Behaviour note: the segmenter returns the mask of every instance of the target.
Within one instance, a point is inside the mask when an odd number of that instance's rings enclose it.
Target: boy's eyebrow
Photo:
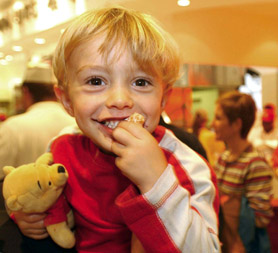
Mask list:
[[[81,66],[76,72],[78,74],[85,69],[97,69],[101,70],[105,68],[104,67],[100,65],[83,65],[85,66]]]
[[[84,70],[85,69],[90,69],[101,70],[103,71],[104,69],[109,72],[109,66],[110,66],[109,64],[101,65],[95,65],[87,64],[85,65],[80,67],[76,72],[76,74],[78,74]],[[147,74],[145,71],[137,66],[136,67],[131,65],[128,67],[130,67],[130,71],[134,72],[138,72],[142,73]]]

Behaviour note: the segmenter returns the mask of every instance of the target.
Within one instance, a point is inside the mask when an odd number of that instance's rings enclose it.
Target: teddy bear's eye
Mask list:
[[[40,189],[42,189],[39,181],[37,181],[37,183]]]
[[[51,186],[51,185],[52,184],[50,180],[48,184],[49,184],[49,186]]]

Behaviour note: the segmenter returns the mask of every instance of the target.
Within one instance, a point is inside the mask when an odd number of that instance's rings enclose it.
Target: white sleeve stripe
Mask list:
[[[155,208],[158,208],[162,206],[165,202],[173,193],[177,188],[179,184],[177,183],[179,182],[175,182],[171,187],[158,202],[154,204]]]

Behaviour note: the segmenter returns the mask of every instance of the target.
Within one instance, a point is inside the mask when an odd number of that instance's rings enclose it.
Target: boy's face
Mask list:
[[[101,148],[107,151],[111,151],[112,132],[118,122],[125,119],[135,112],[142,114],[145,119],[144,127],[150,132],[153,132],[159,122],[159,118],[164,106],[163,91],[164,86],[161,80],[142,71],[133,59],[128,50],[122,52],[116,60],[110,61],[118,49],[117,44],[109,54],[107,63],[103,58],[98,51],[99,46],[104,38],[100,37],[92,41],[86,42],[77,47],[73,52],[68,63],[68,76],[69,84],[67,92],[61,90],[61,99],[65,107],[70,114],[75,117],[80,129],[97,145]]]

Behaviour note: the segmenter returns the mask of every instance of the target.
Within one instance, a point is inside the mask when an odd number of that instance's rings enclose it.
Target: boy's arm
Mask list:
[[[218,197],[215,185],[215,176],[205,163],[192,151],[185,148],[180,144],[174,144],[174,154],[168,161],[172,159],[175,167],[169,164],[167,168],[150,191],[142,195],[138,191],[134,186],[129,187],[116,201],[128,226],[136,235],[142,243],[147,252],[219,252],[220,248],[217,232],[217,227]],[[180,156],[181,159],[174,159]]]
[[[200,202],[194,199],[187,190],[180,186],[170,166],[159,180],[158,184],[150,191],[144,195],[140,195],[133,185],[129,188],[118,198],[117,203],[121,211],[126,223],[129,227],[137,236],[145,248],[146,252],[219,252],[220,248],[217,233],[217,219],[216,214],[212,206],[204,199]],[[204,188],[202,192],[198,194],[202,199],[202,193],[204,198],[209,188]],[[206,212],[205,217],[200,214],[199,209]]]

